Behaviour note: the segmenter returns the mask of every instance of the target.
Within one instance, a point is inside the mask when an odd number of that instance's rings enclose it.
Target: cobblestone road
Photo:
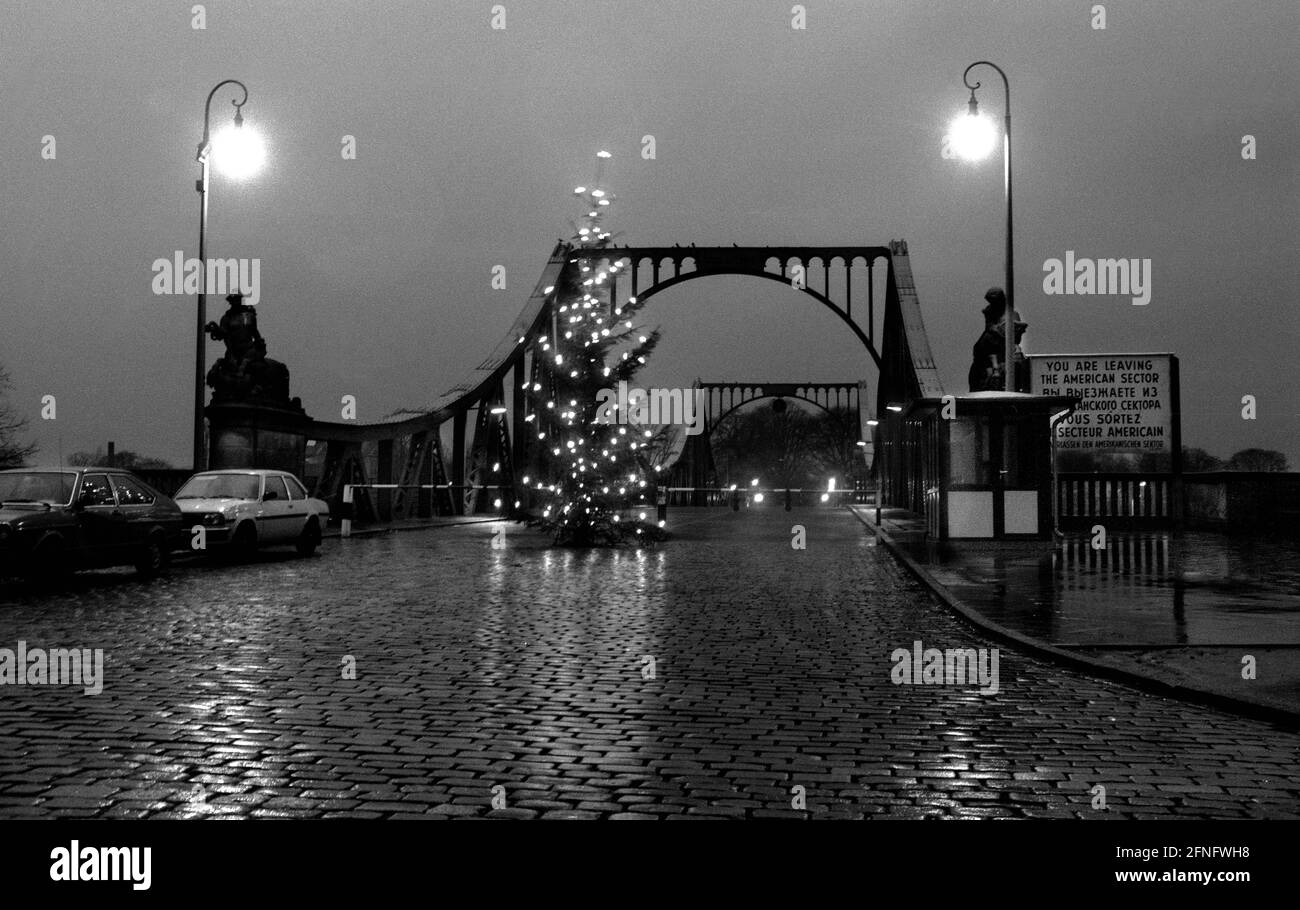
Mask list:
[[[986,697],[965,686],[894,686],[889,653],[918,639],[935,648],[993,646],[943,611],[845,511],[679,512],[679,538],[654,551],[574,553],[548,549],[537,535],[514,525],[482,524],[327,543],[317,559],[268,554],[243,566],[190,565],[148,585],[118,572],[81,577],[65,591],[36,595],[18,586],[0,588],[0,646],[103,648],[104,692],[93,698],[72,687],[0,686],[0,817],[420,816],[591,817],[1300,817],[1300,735],[1081,676],[1003,648],[1000,655],[1001,692]],[[795,521],[807,526],[807,550],[789,546]],[[357,679],[341,679],[344,655],[355,657]],[[1106,811],[1090,808],[1097,784],[1106,787]],[[504,526],[505,549],[492,548],[491,536]]]

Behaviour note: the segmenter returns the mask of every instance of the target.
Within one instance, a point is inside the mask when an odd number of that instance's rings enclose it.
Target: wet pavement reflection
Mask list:
[[[838,817],[1095,817],[1090,787],[1105,781],[1111,794],[1109,817],[1300,817],[1300,736],[1280,728],[1148,695],[1004,649],[996,695],[959,685],[896,685],[889,654],[920,639],[939,648],[992,645],[946,611],[846,509],[670,509],[675,539],[655,549],[587,552],[553,549],[542,535],[514,524],[482,523],[329,542],[309,560],[273,551],[240,566],[189,562],[153,583],[116,571],[87,574],[54,592],[0,585],[0,644],[103,648],[105,680],[99,697],[65,686],[0,686],[0,817]],[[1196,638],[1218,621],[1199,591],[1212,591],[1213,560],[1170,552],[1183,574],[1183,619],[1174,619],[1165,598],[1172,567],[1119,582],[1162,594],[1134,609],[1152,613],[1142,633]],[[1027,605],[1024,620],[1069,636],[1100,635],[1113,604],[1097,581],[1095,606],[1074,613],[1056,601]],[[967,584],[1009,587],[1062,565],[972,563]],[[1245,591],[1240,609],[1293,619],[1295,613]],[[1246,553],[1228,559],[1227,585],[1246,572]],[[806,549],[791,547],[795,524],[804,530]]]
[[[1300,645],[1300,540],[1239,538],[1194,531],[1178,537],[1171,534],[1110,534],[1103,550],[1094,549],[1090,535],[1068,535],[1061,550],[1052,552],[995,551],[960,545],[909,545],[907,549],[958,597],[1001,624],[1049,643],[1084,646],[1121,645],[1218,645],[1237,644]]]

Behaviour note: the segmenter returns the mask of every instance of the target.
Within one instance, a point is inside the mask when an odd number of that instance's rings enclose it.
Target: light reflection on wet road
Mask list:
[[[0,816],[562,816],[589,817],[690,815],[736,817],[1299,816],[1300,736],[1270,726],[1148,696],[1003,649],[1000,693],[984,697],[968,686],[894,686],[889,653],[920,639],[937,648],[991,645],[942,610],[845,510],[686,512],[679,538],[655,550],[578,552],[550,549],[537,533],[510,524],[504,550],[490,546],[498,524],[479,524],[326,543],[317,559],[265,553],[249,565],[188,565],[151,584],[114,571],[79,578],[64,592],[34,594],[18,586],[0,587],[0,644],[105,649],[105,692],[92,698],[66,687],[0,687]],[[1107,784],[1110,810],[1092,810],[1090,787]],[[794,522],[807,528],[807,550],[789,546]],[[509,808],[491,808],[491,787],[505,786]],[[793,786],[807,789],[807,810],[791,808]],[[355,658],[356,679],[343,679],[343,661]]]

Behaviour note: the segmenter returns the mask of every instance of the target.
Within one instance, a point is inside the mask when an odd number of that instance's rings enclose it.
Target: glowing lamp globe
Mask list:
[[[950,145],[953,151],[963,158],[973,161],[987,157],[994,148],[997,141],[997,129],[989,118],[977,113],[964,113],[953,120],[949,135]]]
[[[212,140],[212,157],[215,167],[225,176],[236,179],[246,178],[259,171],[265,160],[265,147],[259,134],[248,125],[236,126],[230,125],[221,130]]]

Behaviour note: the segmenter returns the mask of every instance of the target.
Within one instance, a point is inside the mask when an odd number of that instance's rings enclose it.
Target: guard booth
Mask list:
[[[925,517],[928,536],[938,539],[1051,539],[1054,531],[1053,422],[1076,407],[1080,399],[1066,396],[1037,396],[1026,393],[979,392],[962,395],[915,399],[900,412],[902,436],[897,476],[911,488],[908,498]]]

